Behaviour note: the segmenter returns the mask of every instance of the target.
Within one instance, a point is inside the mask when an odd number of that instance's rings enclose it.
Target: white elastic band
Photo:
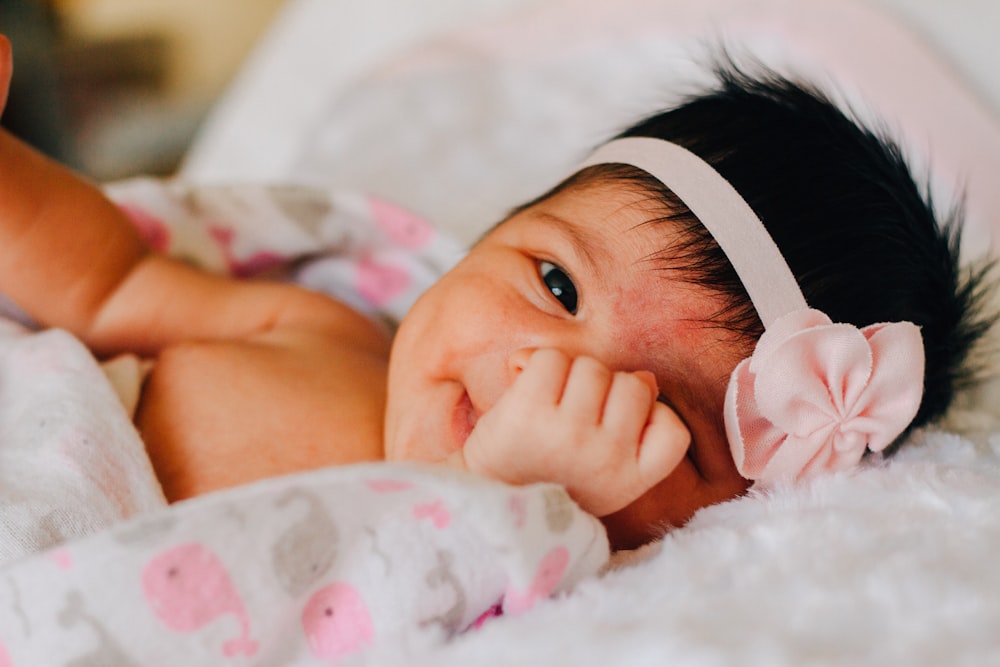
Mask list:
[[[733,186],[705,161],[681,146],[660,139],[641,137],[630,137],[611,141],[597,149],[577,170],[598,164],[619,163],[634,166],[648,173],[660,181],[682,201],[708,230],[726,255],[742,282],[765,328],[781,316],[793,311],[808,307],[795,278],[776,245],[757,216]]]

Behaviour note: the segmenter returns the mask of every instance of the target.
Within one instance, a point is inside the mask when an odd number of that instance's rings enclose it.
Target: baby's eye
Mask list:
[[[576,314],[578,298],[576,288],[567,274],[557,266],[547,261],[540,261],[539,266],[539,271],[543,281],[548,289],[570,314]]]

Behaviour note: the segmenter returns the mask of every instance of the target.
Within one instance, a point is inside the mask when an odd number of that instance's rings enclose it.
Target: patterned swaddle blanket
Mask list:
[[[608,559],[608,542],[600,522],[580,510],[557,485],[513,487],[442,467],[382,463],[347,466],[275,478],[166,507],[126,410],[89,353],[64,331],[35,332],[7,322],[0,338],[0,430],[18,436],[0,442],[0,471],[6,479],[22,478],[17,499],[0,512],[0,538],[13,546],[0,554],[10,562],[0,569],[0,667],[63,665],[329,665],[372,647],[404,646],[415,641],[434,641],[477,627],[495,615],[517,613],[597,572]],[[132,180],[108,188],[153,247],[212,270],[238,276],[269,275],[325,291],[393,325],[426,287],[463,255],[461,247],[409,212],[364,195],[274,187],[204,188],[154,180]]]
[[[116,665],[328,665],[371,646],[405,646],[432,632],[431,641],[478,626],[494,615],[522,613],[543,598],[568,589],[603,566],[609,550],[600,522],[579,510],[559,486],[543,485],[516,488],[447,469],[390,464],[368,464],[342,467],[278,478],[184,502],[10,565],[0,575],[0,665]]]
[[[133,179],[106,186],[107,193],[125,211],[153,249],[185,259],[207,270],[239,277],[266,276],[286,279],[329,294],[367,314],[398,321],[418,296],[463,256],[466,250],[454,239],[438,231],[421,217],[379,198],[351,191],[328,191],[292,186],[190,186],[182,182],[151,179]]]

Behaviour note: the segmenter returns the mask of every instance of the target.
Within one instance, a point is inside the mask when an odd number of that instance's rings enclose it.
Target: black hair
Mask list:
[[[959,260],[962,208],[955,205],[939,223],[927,186],[918,186],[899,147],[884,130],[870,130],[814,86],[793,81],[763,68],[760,75],[750,75],[729,61],[715,67],[716,84],[672,108],[641,121],[618,136],[656,137],[681,145],[710,164],[735,187],[759,216],[791,268],[810,306],[823,311],[834,321],[863,326],[879,322],[910,321],[920,326],[925,352],[925,376],[922,403],[907,432],[944,414],[957,391],[975,379],[970,350],[997,318],[984,314],[991,261],[963,268]],[[609,179],[631,183],[662,204],[663,218],[681,229],[682,241],[661,253],[664,267],[721,295],[724,306],[712,320],[751,346],[764,330],[745,291],[726,256],[697,219],[668,189],[644,172],[624,165],[597,165],[577,174],[556,189]]]

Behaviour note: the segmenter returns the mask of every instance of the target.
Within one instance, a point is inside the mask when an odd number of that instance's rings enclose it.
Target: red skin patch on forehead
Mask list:
[[[613,325],[622,344],[632,348],[646,351],[654,358],[680,347],[693,352],[707,343],[704,322],[708,309],[704,307],[704,300],[686,285],[680,284],[666,294],[661,285],[646,285],[619,289],[613,304]],[[651,278],[660,282],[666,279],[654,274]],[[702,307],[697,307],[700,300]]]

